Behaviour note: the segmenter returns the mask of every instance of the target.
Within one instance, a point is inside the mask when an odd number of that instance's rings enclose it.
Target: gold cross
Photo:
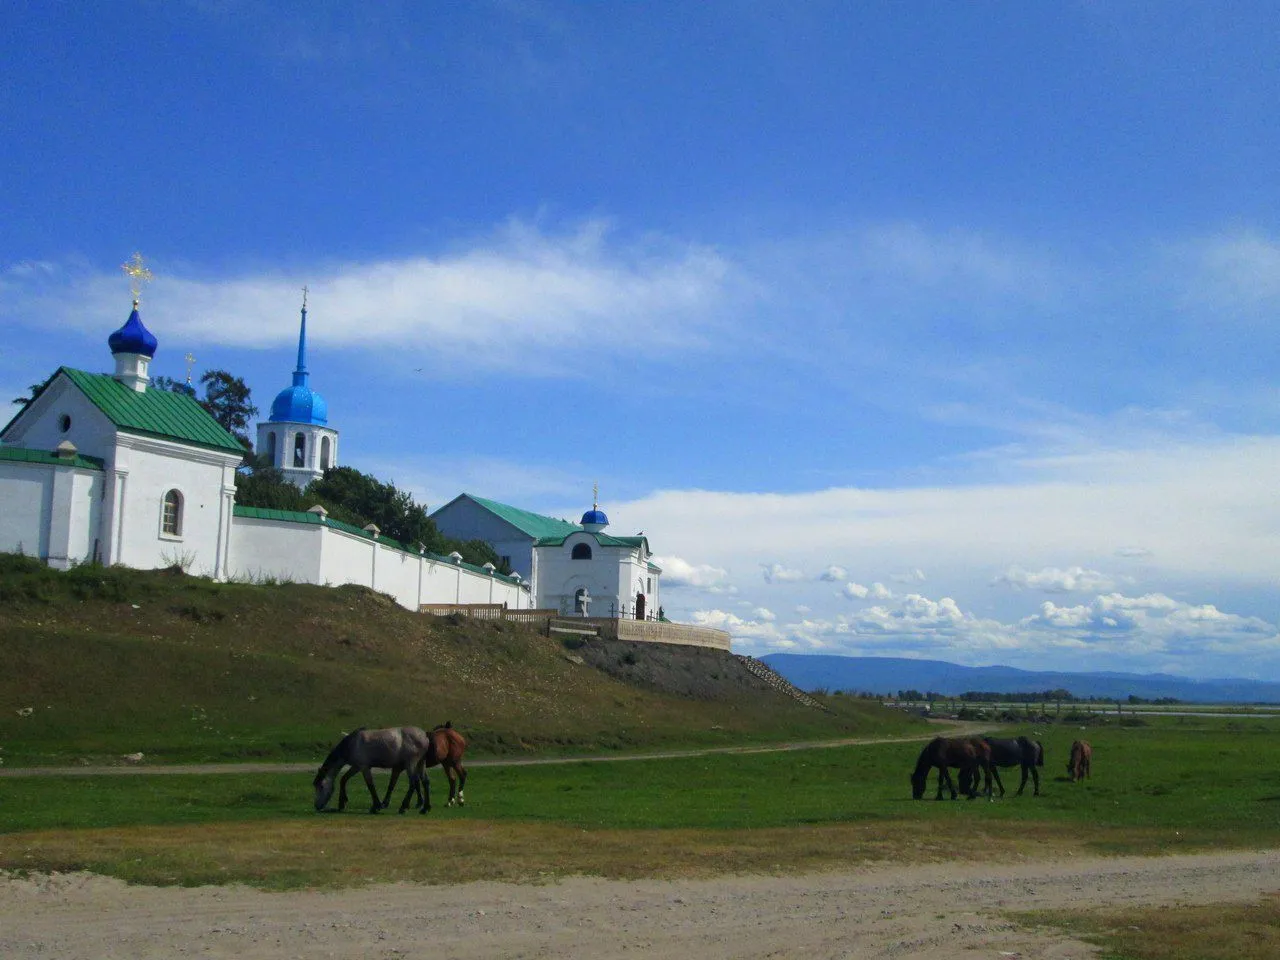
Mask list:
[[[196,360],[195,356],[189,352],[184,357],[187,365],[186,372],[186,381],[189,386],[191,383],[191,374],[192,366]]]
[[[135,308],[140,300],[143,284],[153,281],[153,274],[146,266],[140,253],[135,252],[131,259],[120,267],[130,279],[130,286],[134,301]]]
[[[302,309],[305,310],[307,305],[308,287],[304,285],[302,289],[303,296],[302,301]]]

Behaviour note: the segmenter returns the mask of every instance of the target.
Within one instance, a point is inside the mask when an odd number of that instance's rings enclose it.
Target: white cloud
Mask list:
[[[832,564],[827,567],[818,577],[819,581],[830,582],[841,582],[846,580],[848,576],[848,571],[844,568],[840,566]]]
[[[869,594],[872,599],[879,600],[885,600],[892,599],[895,594],[883,584],[879,582],[874,582],[869,589]]]
[[[763,580],[767,583],[790,583],[804,579],[804,575],[801,571],[784,567],[781,563],[761,563]]]
[[[662,569],[662,583],[664,587],[680,587],[684,586],[701,588],[722,587],[728,575],[725,569],[706,564],[692,564],[682,558],[675,556],[660,556],[654,555],[653,562]]]
[[[378,261],[309,264],[210,279],[181,264],[153,263],[158,279],[144,295],[143,311],[167,337],[187,342],[233,343],[243,347],[273,347],[295,343],[300,287],[310,286],[310,342],[346,348],[394,347],[398,354],[413,353],[417,362],[501,365],[518,362],[528,369],[531,355],[548,364],[588,339],[594,350],[661,354],[676,346],[692,349],[724,305],[735,282],[731,263],[711,248],[657,241],[627,245],[613,239],[604,221],[588,221],[569,233],[553,234],[515,220],[493,235],[443,254]],[[0,292],[15,312],[46,328],[68,327],[97,332],[118,326],[127,288],[119,273],[80,265],[16,264],[0,272]]]
[[[841,592],[847,599],[862,599],[866,598],[869,592],[868,588],[855,582],[846,582]]]
[[[896,582],[907,584],[924,582],[926,579],[925,573],[919,568],[912,568],[912,569],[892,574],[890,578]]]
[[[1240,232],[1210,238],[1190,247],[1193,258],[1198,261],[1200,269],[1189,275],[1192,280],[1190,298],[1219,309],[1251,310],[1280,304],[1280,243],[1256,232]]]
[[[777,619],[776,615],[771,611],[763,607],[758,607],[753,610],[752,616],[755,620],[766,622],[771,622]]]
[[[791,623],[748,621],[725,615],[713,624],[732,633],[736,645],[751,650],[804,650],[866,656],[883,655],[925,657],[969,664],[1005,663],[1030,669],[1131,670],[1143,663],[1157,662],[1159,669],[1199,678],[1244,675],[1241,658],[1273,664],[1280,660],[1280,639],[1275,626],[1260,618],[1227,613],[1210,604],[1195,605],[1155,593],[1130,598],[1114,592],[1075,607],[1060,607],[1046,600],[1037,614],[1012,623],[968,613],[953,597],[936,600],[910,593],[894,605],[878,605],[826,619],[805,618]],[[1233,668],[1206,672],[1205,665],[1216,657]]]
[[[1094,592],[1113,589],[1116,579],[1097,571],[1075,566],[1064,570],[1056,567],[1046,567],[1037,572],[1028,571],[1020,567],[1013,566],[995,578],[992,582],[1020,589],[1032,589],[1050,593],[1079,592]]]

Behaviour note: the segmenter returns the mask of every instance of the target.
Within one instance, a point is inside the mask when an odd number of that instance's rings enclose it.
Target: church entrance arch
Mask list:
[[[644,620],[646,615],[646,599],[644,593],[637,593],[635,607],[635,618],[638,620]]]

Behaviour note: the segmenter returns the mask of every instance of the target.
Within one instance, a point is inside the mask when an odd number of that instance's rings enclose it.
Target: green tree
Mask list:
[[[200,378],[205,394],[201,404],[221,426],[238,439],[250,451],[253,445],[248,436],[248,424],[258,413],[258,408],[250,401],[250,389],[241,377],[236,377],[224,370],[208,370]]]

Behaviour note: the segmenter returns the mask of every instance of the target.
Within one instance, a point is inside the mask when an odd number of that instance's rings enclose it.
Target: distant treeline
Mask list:
[[[1116,697],[1076,697],[1064,688],[1034,692],[1002,692],[968,691],[956,696],[950,696],[931,691],[923,692],[911,689],[897,691],[897,700],[934,702],[959,701],[970,703],[1041,703],[1049,702],[1084,703],[1115,703]],[[1125,701],[1130,704],[1144,704],[1167,705],[1180,703],[1180,699],[1172,697],[1145,698],[1129,694]]]

